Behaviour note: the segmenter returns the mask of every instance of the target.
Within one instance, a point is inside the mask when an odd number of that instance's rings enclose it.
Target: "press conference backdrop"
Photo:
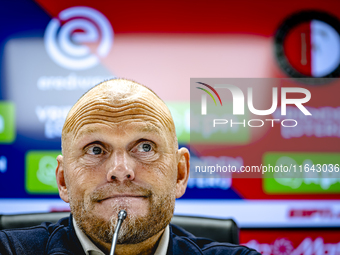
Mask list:
[[[190,141],[190,78],[245,78],[338,77],[340,60],[340,3],[336,1],[246,1],[238,2],[216,1],[77,1],[18,0],[1,2],[0,15],[1,28],[0,33],[1,78],[0,105],[0,214],[69,210],[68,205],[59,199],[54,173],[57,165],[56,156],[61,153],[61,130],[68,110],[83,93],[103,80],[121,77],[135,80],[150,87],[166,102],[172,113],[180,146],[188,146]],[[340,251],[340,231],[333,228],[340,227],[340,184],[338,178],[315,179],[301,178],[292,183],[277,179],[249,178],[190,178],[186,194],[178,202],[174,213],[222,218],[233,217],[241,228],[241,241],[267,254],[315,254],[312,252]],[[277,157],[288,157],[299,165],[308,162],[327,165],[329,158],[340,163],[340,86],[336,83],[319,83],[307,82],[301,86],[311,91],[312,99],[307,105],[313,112],[312,122],[293,111],[289,113],[298,117],[300,127],[288,133],[279,125],[255,133],[249,128],[223,131],[233,139],[222,157],[220,152],[212,152],[206,157],[192,151],[192,162],[210,162],[239,167],[275,163]],[[255,102],[271,105],[270,87],[262,86],[255,94]],[[312,230],[301,229],[297,238],[296,228],[312,227]],[[294,227],[284,230],[279,227]],[[322,226],[322,231],[314,229]]]

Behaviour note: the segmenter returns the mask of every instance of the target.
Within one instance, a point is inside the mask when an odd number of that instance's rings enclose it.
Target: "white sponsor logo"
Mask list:
[[[60,138],[62,133],[62,128],[64,124],[66,117],[68,113],[71,108],[71,106],[60,106],[50,105],[48,106],[37,106],[35,111],[39,121],[45,125],[45,137],[49,139],[58,138]]]
[[[0,133],[2,133],[5,129],[5,121],[2,115],[0,115]]]
[[[45,156],[41,158],[39,162],[39,168],[36,174],[39,181],[45,184],[53,187],[56,188],[57,186],[55,174],[55,170],[57,166],[57,162],[56,159],[50,156]]]
[[[88,90],[94,86],[95,85],[105,80],[111,79],[115,76],[82,76],[78,75],[75,73],[70,73],[69,75],[65,76],[42,76],[38,79],[37,84],[38,89],[42,91],[53,90],[59,91],[62,90]]]
[[[7,158],[4,156],[0,156],[0,172],[1,172],[3,173],[7,171]]]
[[[58,64],[66,69],[77,70],[81,70],[88,69],[95,66],[99,63],[99,57],[103,58],[109,54],[113,41],[113,31],[110,23],[104,15],[97,10],[87,7],[71,7],[60,12],[57,18],[53,18],[49,23],[45,32],[44,38],[46,50],[50,57]],[[99,43],[95,51],[96,52],[91,52],[90,48],[84,43]]]
[[[292,129],[281,127],[281,134],[283,138],[287,139],[296,138],[304,136],[310,137],[312,136],[320,138],[323,137],[340,137],[340,107],[321,107],[317,108],[311,107],[306,107],[308,111],[313,115],[311,116],[306,116],[302,114],[297,108],[291,106],[287,106],[287,117],[294,119],[300,124],[296,128]],[[281,108],[279,106],[278,109],[273,113],[273,117],[280,120],[282,119],[280,112]]]
[[[297,248],[294,248],[291,241],[284,238],[278,239],[277,238],[273,244],[259,243],[255,240],[251,240],[245,245],[251,248],[255,249],[263,255],[317,255],[322,254],[335,255],[340,253],[340,243],[325,243],[323,238],[319,237],[314,240],[308,237],[301,242]]]

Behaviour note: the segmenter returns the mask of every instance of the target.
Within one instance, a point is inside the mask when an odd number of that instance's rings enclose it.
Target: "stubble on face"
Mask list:
[[[118,218],[117,216],[119,211],[123,209],[129,212],[129,205],[121,205],[113,203],[111,208],[113,213],[109,221],[103,219],[98,215],[94,215],[92,213],[96,203],[100,203],[103,199],[109,196],[110,192],[126,192],[128,191],[135,194],[143,195],[149,202],[149,207],[148,214],[144,216],[138,216],[134,214],[128,214],[120,230],[118,238],[118,244],[134,244],[142,242],[153,236],[165,228],[169,224],[174,211],[175,197],[175,190],[163,195],[155,195],[150,189],[139,187],[129,181],[125,183],[115,185],[109,184],[96,190],[89,196],[91,198],[87,201],[73,198],[71,192],[69,193],[71,210],[79,227],[89,236],[98,239],[92,241],[101,241],[107,243],[111,243],[117,222]]]

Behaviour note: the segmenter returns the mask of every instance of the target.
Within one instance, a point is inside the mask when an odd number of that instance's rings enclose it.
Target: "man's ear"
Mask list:
[[[56,169],[56,179],[58,187],[60,198],[67,203],[69,203],[69,199],[66,185],[65,178],[65,174],[63,166],[63,157],[64,156],[60,155],[57,157],[58,165]]]
[[[190,161],[190,155],[188,149],[184,148],[182,148],[178,150],[178,159],[177,170],[178,172],[177,176],[176,193],[176,198],[180,198],[185,192],[186,189],[189,176],[190,168],[190,164],[189,159]]]

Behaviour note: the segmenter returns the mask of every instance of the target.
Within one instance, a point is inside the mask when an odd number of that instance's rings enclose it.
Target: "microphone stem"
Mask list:
[[[120,229],[122,221],[123,220],[118,220],[117,226],[113,236],[111,249],[110,251],[110,255],[114,255],[116,245],[118,237],[118,233]]]
[[[118,215],[118,219],[117,224],[112,240],[112,244],[110,252],[110,255],[114,255],[115,250],[117,241],[118,239],[118,234],[120,230],[122,223],[124,220],[126,216],[126,212],[125,210],[121,210]]]

